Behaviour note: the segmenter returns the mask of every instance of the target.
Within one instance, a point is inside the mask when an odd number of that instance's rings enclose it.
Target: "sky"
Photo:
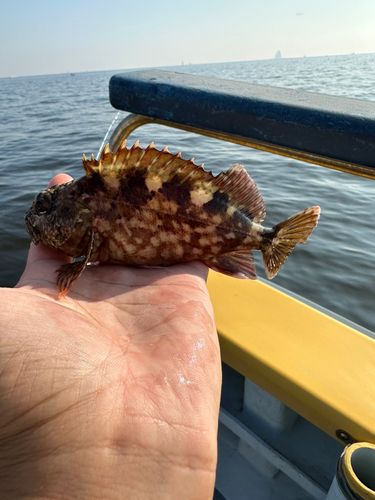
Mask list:
[[[0,33],[0,77],[168,66],[174,65],[271,59],[279,49],[285,58],[375,52],[375,0],[179,0],[1,0]]]

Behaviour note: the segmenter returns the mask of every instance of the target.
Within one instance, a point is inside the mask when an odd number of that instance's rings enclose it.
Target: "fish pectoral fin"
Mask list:
[[[86,257],[84,260],[61,266],[57,271],[58,275],[56,282],[59,290],[60,291],[59,298],[64,297],[68,292],[78,278],[82,273],[86,266],[87,262]]]
[[[257,279],[253,257],[252,253],[246,249],[242,251],[237,251],[228,253],[215,258],[208,262],[207,261],[203,262],[210,268],[223,274],[242,279]]]
[[[89,249],[85,258],[81,261],[73,262],[75,263],[66,264],[57,269],[58,277],[57,275],[56,283],[59,290],[60,291],[59,298],[64,297],[68,292],[75,282],[85,269],[93,251],[94,232],[92,232],[91,237]]]

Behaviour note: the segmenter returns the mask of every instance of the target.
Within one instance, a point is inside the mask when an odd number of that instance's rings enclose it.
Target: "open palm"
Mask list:
[[[0,487],[3,498],[86,498],[185,499],[212,498],[216,461],[216,437],[220,389],[220,355],[211,306],[205,283],[207,268],[198,263],[155,269],[141,269],[101,265],[88,267],[65,298],[59,299],[55,281],[57,268],[68,261],[69,257],[41,245],[31,247],[26,269],[16,289],[1,289],[0,350]]]

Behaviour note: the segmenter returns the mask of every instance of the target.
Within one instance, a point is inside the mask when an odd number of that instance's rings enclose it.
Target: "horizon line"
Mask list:
[[[125,68],[102,70],[69,71],[58,72],[54,73],[44,73],[32,75],[18,75],[0,76],[0,79],[27,78],[32,77],[48,76],[69,75],[91,73],[119,71],[136,71],[150,69],[155,69],[176,67],[185,66],[196,66],[220,64],[237,63],[253,62],[270,61],[274,60],[279,62],[285,60],[297,59],[326,57],[349,56],[355,55],[358,56],[375,54],[375,52],[356,53],[352,52],[353,53],[337,54],[315,55],[309,56],[305,55],[296,57],[282,57],[278,59],[274,57],[265,59],[258,59],[234,61],[211,62],[205,63],[187,63],[166,65],[154,66],[146,66],[135,68]]]

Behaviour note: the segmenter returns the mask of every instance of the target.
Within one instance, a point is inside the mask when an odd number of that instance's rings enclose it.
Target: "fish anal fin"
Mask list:
[[[274,235],[267,245],[262,251],[265,270],[268,278],[272,279],[278,272],[287,259],[290,254],[298,243],[305,243],[316,225],[320,216],[320,207],[316,206],[305,209],[301,212],[294,215],[273,228]]]
[[[58,275],[56,281],[56,283],[60,293],[59,298],[65,297],[73,285],[85,269],[93,251],[94,232],[92,232],[91,237],[90,245],[86,256],[83,260],[72,263],[66,264],[60,267],[56,271]]]
[[[208,262],[204,262],[209,268],[226,275],[242,279],[257,279],[253,257],[252,253],[247,250],[241,250],[228,253],[215,258]]]

